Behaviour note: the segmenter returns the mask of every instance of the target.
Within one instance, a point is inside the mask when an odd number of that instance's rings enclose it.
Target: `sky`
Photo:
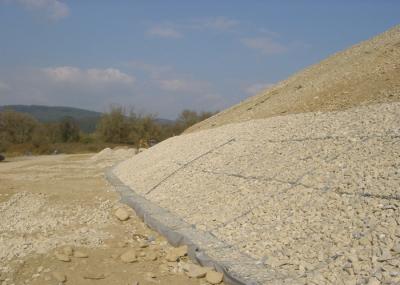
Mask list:
[[[165,1],[103,0],[0,0],[0,105],[13,104],[28,104],[76,107],[106,112],[112,105],[118,105],[144,113],[151,113],[159,117],[173,119],[184,109],[203,111],[222,110],[286,78],[292,74],[332,54],[384,31],[400,23],[400,0],[294,0],[290,1],[232,0],[171,0]]]

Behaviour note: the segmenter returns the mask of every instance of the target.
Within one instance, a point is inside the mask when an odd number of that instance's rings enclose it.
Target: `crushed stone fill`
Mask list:
[[[254,279],[266,284],[306,284],[365,284],[374,278],[389,284],[400,281],[400,102],[365,106],[337,112],[295,114],[232,124],[171,138],[120,164],[115,170],[116,175],[139,194],[204,232],[210,233],[226,246],[207,252],[211,257],[228,259],[241,265],[235,258],[240,253],[250,257],[256,265],[263,265],[251,273]],[[249,272],[238,272],[243,276]]]

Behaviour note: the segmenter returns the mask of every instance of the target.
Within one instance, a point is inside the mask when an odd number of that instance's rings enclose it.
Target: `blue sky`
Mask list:
[[[64,105],[105,111],[112,103],[134,108],[138,111],[150,112],[166,118],[175,118],[183,108],[199,110],[220,110],[238,102],[262,89],[283,79],[309,65],[316,63],[329,55],[384,31],[400,22],[400,1],[396,0],[274,1],[188,1],[69,0],[0,0],[0,104],[29,104]]]

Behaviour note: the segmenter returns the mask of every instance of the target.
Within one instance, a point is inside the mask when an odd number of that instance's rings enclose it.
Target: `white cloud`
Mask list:
[[[74,66],[60,66],[45,68],[26,67],[14,69],[0,68],[0,81],[3,87],[11,89],[5,90],[0,87],[0,100],[2,104],[33,104],[67,106],[72,106],[103,111],[111,104],[120,104],[126,106],[134,106],[136,110],[154,113],[161,117],[173,118],[184,109],[203,110],[210,110],[221,109],[233,103],[230,99],[223,96],[214,88],[210,82],[193,78],[187,73],[178,73],[173,67],[143,63],[138,63],[134,69],[128,64],[124,67],[124,71],[114,68],[92,68],[86,69]],[[129,74],[135,74],[136,78]]]
[[[228,17],[218,16],[220,17],[210,18],[199,21],[198,27],[203,28],[211,29],[221,31],[226,31],[231,29],[235,27],[239,24],[239,22],[235,20],[227,18]]]
[[[15,2],[20,4],[27,8],[32,9],[39,10],[43,10],[51,19],[55,20],[59,20],[68,16],[70,12],[68,7],[64,2],[57,0],[11,0],[11,2]]]
[[[245,38],[241,39],[241,42],[247,47],[261,51],[263,54],[268,55],[279,54],[284,53],[288,51],[288,47],[268,37],[255,37],[253,38]]]
[[[151,36],[165,38],[180,38],[184,35],[175,28],[171,26],[163,26],[159,25],[161,26],[155,26],[147,30],[147,34]]]
[[[93,68],[85,70],[76,67],[68,66],[62,66],[60,67],[46,68],[42,71],[50,78],[57,82],[88,83],[101,84],[116,83],[131,84],[135,82],[135,78],[132,76],[124,73],[117,69],[113,68],[99,69]]]
[[[190,79],[176,78],[172,78],[174,79],[162,79],[156,80],[160,88],[161,89],[166,91],[179,92],[183,92],[194,93],[201,92],[206,89],[209,85],[207,82],[203,81],[196,80]]]
[[[268,83],[255,83],[250,85],[245,88],[245,92],[250,95],[254,95],[272,86],[274,84]]]

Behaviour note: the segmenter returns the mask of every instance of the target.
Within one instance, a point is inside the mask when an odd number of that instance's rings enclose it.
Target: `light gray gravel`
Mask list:
[[[356,108],[341,112],[297,114],[228,125],[172,138],[120,164],[115,170],[116,175],[139,194],[204,232],[213,234],[225,247],[208,245],[207,254],[213,258],[241,264],[238,256],[247,255],[254,263],[254,271],[248,273],[249,264],[243,267],[248,271],[242,272],[239,265],[235,269],[239,274],[265,284],[364,284],[378,280],[384,284],[396,284],[400,279],[400,103],[390,103]]]

